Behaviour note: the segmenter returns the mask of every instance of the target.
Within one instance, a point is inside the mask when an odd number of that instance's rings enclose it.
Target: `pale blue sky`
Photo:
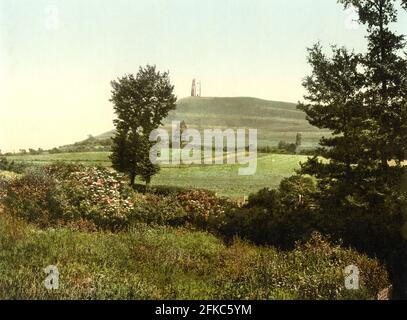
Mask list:
[[[0,0],[0,149],[4,151],[32,147],[49,148],[83,139],[88,134],[99,134],[112,128],[113,111],[109,101],[111,80],[125,73],[136,73],[139,65],[156,64],[161,70],[169,70],[178,98],[189,95],[192,77],[200,78],[204,96],[250,96],[273,100],[297,102],[304,95],[300,80],[310,72],[306,62],[306,48],[319,40],[324,45],[337,44],[363,51],[365,47],[363,28],[357,30],[348,27],[349,15],[334,0],[101,0]],[[395,29],[407,35],[407,20],[404,13]]]

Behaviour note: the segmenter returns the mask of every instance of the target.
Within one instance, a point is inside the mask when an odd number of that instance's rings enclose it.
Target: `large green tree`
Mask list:
[[[171,85],[168,72],[163,72],[157,71],[155,66],[148,65],[145,67],[140,67],[136,76],[129,74],[111,82],[112,88],[112,97],[110,101],[113,102],[115,113],[117,117],[114,121],[116,131],[113,141],[111,160],[115,169],[128,174],[130,178],[130,185],[134,186],[136,177],[139,176],[148,184],[152,176],[158,172],[159,166],[152,164],[149,158],[149,151],[153,144],[149,140],[150,133],[161,125],[164,118],[168,116],[168,112],[176,108],[176,97],[173,93],[174,87]]]
[[[363,53],[356,53],[345,48],[332,47],[332,54],[326,55],[320,43],[310,48],[308,60],[312,68],[312,74],[303,81],[307,91],[305,102],[300,104],[299,108],[305,111],[309,122],[317,127],[331,130],[332,135],[321,140],[321,153],[325,160],[315,157],[302,165],[302,173],[311,174],[318,178],[321,193],[318,195],[322,213],[327,216],[323,224],[324,229],[335,232],[351,244],[388,260],[403,259],[402,256],[392,258],[392,251],[399,253],[407,247],[394,248],[403,241],[401,232],[406,212],[406,196],[405,179],[407,172],[402,162],[406,159],[407,119],[407,58],[403,50],[406,44],[404,35],[398,35],[392,28],[398,17],[397,9],[402,6],[407,10],[407,0],[338,0],[346,8],[352,6],[359,12],[359,23],[367,29],[367,50]]]
[[[333,136],[321,139],[321,153],[329,162],[314,157],[303,166],[303,172],[317,176],[325,189],[333,190],[333,187],[343,187],[344,194],[349,196],[339,200],[351,202],[355,205],[366,206],[372,198],[360,197],[368,189],[376,191],[375,195],[380,197],[381,193],[398,184],[405,171],[402,162],[406,157],[407,119],[407,58],[401,51],[405,46],[404,36],[398,35],[390,29],[390,24],[397,21],[396,0],[339,0],[346,7],[355,6],[359,13],[359,22],[367,26],[367,53],[357,54],[346,49],[334,47],[330,58],[325,54],[319,43],[309,50],[309,61],[313,70],[312,74],[305,79],[304,85],[308,92],[303,103],[299,107],[306,112],[309,122],[317,127],[332,130]],[[401,3],[406,7],[406,0]]]

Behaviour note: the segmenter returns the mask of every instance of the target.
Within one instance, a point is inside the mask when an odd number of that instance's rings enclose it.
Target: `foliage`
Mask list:
[[[6,191],[8,186],[9,181],[6,179],[1,175],[0,176],[0,203],[1,203],[6,195]]]
[[[115,135],[113,141],[111,160],[115,169],[121,172],[129,174],[131,186],[134,186],[136,176],[140,176],[145,181],[149,184],[152,176],[158,172],[159,166],[152,164],[149,158],[149,152],[153,144],[149,140],[150,133],[162,124],[162,120],[167,117],[168,113],[175,108],[176,98],[173,93],[174,88],[170,83],[168,71],[163,73],[156,71],[156,67],[148,65],[144,69],[141,66],[138,73],[135,78],[132,74],[123,76],[116,81],[111,81],[112,89],[113,87],[111,100],[114,104],[114,108],[117,118],[114,122],[116,129]]]
[[[0,275],[0,299],[227,299],[375,299],[378,291],[388,286],[387,272],[376,261],[353,251],[334,246],[319,238],[290,252],[280,252],[272,248],[262,248],[237,240],[230,246],[226,246],[218,239],[208,233],[163,227],[139,227],[130,231],[113,234],[101,232],[85,233],[62,228],[41,230],[3,214],[0,218]],[[344,268],[350,264],[357,264],[361,271],[361,290],[350,292],[344,288]],[[58,290],[47,290],[43,285],[46,275],[43,270],[48,265],[56,265],[60,273]]]
[[[235,199],[241,199],[253,192],[265,187],[277,187],[283,178],[288,177],[296,172],[294,171],[300,168],[299,163],[306,161],[308,157],[296,155],[270,154],[258,154],[258,164],[256,174],[252,176],[240,176],[235,173],[242,166],[238,164],[228,164],[209,166],[194,166],[162,167],[159,173],[153,177],[149,188],[149,192],[166,194],[168,189],[184,190],[197,189],[211,190],[221,196],[226,196]],[[36,156],[29,155],[23,156],[14,156],[6,157],[11,161],[22,162],[27,165],[34,164],[46,166],[56,162],[62,162],[68,164],[80,164],[86,166],[100,166],[111,167],[111,162],[109,159],[110,152],[89,152],[81,153],[76,153],[44,154]],[[137,190],[144,191],[145,187],[143,183],[138,183],[134,186]]]
[[[13,216],[23,218],[30,222],[35,222],[41,226],[47,226],[51,223],[57,224],[61,220],[69,220],[68,216],[70,211],[67,204],[66,200],[63,195],[61,187],[57,184],[55,180],[42,172],[29,171],[23,176],[8,183],[6,187],[6,192],[2,202],[3,202],[8,212]]]
[[[151,194],[141,195],[143,194],[135,194],[132,199],[133,206],[129,214],[129,218],[133,223],[138,222],[156,225],[179,226],[184,225],[188,219],[188,214],[185,212],[183,207],[178,202],[175,196],[162,196]]]
[[[288,153],[295,154],[297,149],[297,145],[294,143],[289,143],[284,141],[280,141],[278,145],[278,149],[286,151]]]
[[[295,176],[281,180],[279,190],[263,189],[249,197],[248,204],[242,208],[231,208],[227,210],[224,216],[220,217],[219,228],[219,232],[227,239],[232,239],[235,235],[252,241],[258,244],[264,244],[271,245],[287,249],[293,247],[296,241],[303,241],[308,240],[314,230],[318,230],[318,226],[320,217],[318,213],[314,198],[316,190],[315,185],[311,178],[299,176]]]
[[[24,171],[27,167],[27,165],[23,163],[18,163],[14,161],[7,161],[9,160],[5,157],[0,157],[0,171],[8,171],[20,174],[24,172]]]
[[[225,198],[220,198],[211,192],[199,190],[192,190],[190,191],[182,192],[177,195],[177,199],[181,205],[188,214],[188,221],[193,225],[199,228],[217,230],[218,228],[217,224],[219,220],[222,220],[226,210],[227,210],[235,205],[229,200]]]
[[[367,0],[338,0],[346,8],[354,6],[359,14],[359,23],[367,27],[367,52],[359,54],[351,52],[344,48],[333,47],[331,57],[327,56],[319,43],[310,49],[308,60],[312,68],[312,74],[306,78],[303,84],[307,91],[306,102],[300,104],[299,108],[306,112],[310,124],[322,129],[330,129],[334,136],[321,139],[321,155],[329,161],[323,161],[315,157],[303,164],[301,172],[315,176],[318,180],[320,192],[317,198],[321,213],[325,217],[321,221],[325,232],[344,239],[347,244],[354,246],[372,255],[376,255],[393,266],[393,277],[400,277],[402,260],[396,261],[394,254],[404,255],[405,242],[400,231],[405,222],[403,214],[406,203],[406,192],[403,188],[402,180],[407,173],[406,167],[402,165],[406,155],[407,123],[407,57],[401,53],[406,44],[405,36],[396,34],[391,25],[398,20],[397,6],[402,1],[388,0],[373,1]],[[400,294],[407,296],[407,276],[404,280],[395,283]]]
[[[140,223],[167,225],[181,225],[186,223],[187,214],[175,196],[163,196],[151,194],[144,195],[134,192],[126,183],[123,175],[101,167],[85,167],[80,165],[59,163],[41,168],[37,168],[23,176],[5,184],[2,200],[9,213],[15,217],[21,217],[42,227],[62,225],[68,225],[74,228],[95,230],[100,229],[113,231],[128,228],[135,224]]]

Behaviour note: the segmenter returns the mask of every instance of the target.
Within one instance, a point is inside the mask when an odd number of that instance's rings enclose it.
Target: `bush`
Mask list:
[[[258,248],[241,241],[235,241],[224,253],[224,265],[219,270],[218,281],[223,283],[221,290],[222,299],[274,299],[288,299],[315,300],[328,299],[332,300],[343,299],[375,299],[379,291],[389,286],[388,275],[384,267],[375,260],[351,250],[344,249],[339,246],[331,244],[319,234],[314,234],[308,243],[297,245],[294,250],[287,252],[280,252],[272,248]],[[345,279],[344,268],[350,265],[356,265],[360,271],[360,289],[350,291],[345,288]]]
[[[143,195],[141,194],[135,194],[132,199],[133,206],[129,214],[129,219],[132,224],[139,222],[149,224],[175,226],[180,226],[186,223],[189,214],[187,214],[174,196],[170,196],[164,197],[152,194]]]
[[[293,248],[296,241],[305,241],[310,238],[313,231],[317,230],[316,223],[318,216],[314,199],[314,195],[316,188],[312,179],[300,176],[293,176],[282,181],[278,190],[262,189],[257,194],[250,195],[248,204],[242,208],[228,208],[224,215],[218,217],[218,232],[230,241],[235,235],[251,241],[257,244],[268,245],[273,245],[281,248],[288,249]]]
[[[191,190],[178,194],[177,199],[188,215],[188,220],[192,225],[205,230],[217,230],[218,228],[217,224],[222,220],[226,211],[235,206],[231,201],[225,198],[220,198],[211,192],[199,190]]]
[[[30,222],[35,223],[43,227],[59,225],[71,224],[75,221],[85,219],[90,221],[101,228],[112,229],[123,227],[126,222],[126,215],[131,205],[126,198],[121,196],[121,191],[125,189],[116,176],[103,169],[91,168],[85,168],[81,166],[60,164],[54,165],[48,167],[31,170],[22,177],[10,182],[6,188],[6,193],[3,202],[8,212],[14,216],[23,218]]]
[[[129,223],[128,216],[130,211],[133,207],[130,197],[132,193],[127,184],[124,176],[108,169],[97,167],[84,168],[80,171],[74,172],[70,175],[70,179],[63,183],[65,191],[70,202],[78,211],[80,217],[91,221],[100,228],[110,230],[119,230],[127,227]]]
[[[7,193],[7,190],[9,181],[0,175],[0,204],[3,201]]]
[[[271,189],[267,188],[263,188],[265,189],[262,189],[258,192],[249,196],[248,203],[246,207],[250,208],[261,207],[259,208],[264,208],[272,212],[273,211],[278,210],[278,209],[281,205],[279,194],[278,190]]]
[[[185,224],[188,220],[186,212],[179,202],[176,196],[163,196],[151,194],[144,195],[134,192],[127,184],[124,176],[105,168],[91,168],[77,165],[57,163],[43,168],[36,168],[20,178],[4,185],[3,201],[7,209],[13,216],[21,217],[42,227],[61,225],[67,225],[79,230],[92,230],[99,229],[115,231],[128,228],[135,224],[140,223],[176,226]]]
[[[28,167],[28,165],[20,162],[18,163],[17,163],[13,161],[8,161],[7,158],[3,157],[0,157],[0,171],[8,171],[20,174],[24,172]]]
[[[61,162],[57,161],[52,164],[45,167],[44,168],[44,172],[52,177],[53,177],[61,181],[63,181],[71,178],[73,173],[81,172],[86,170],[86,167],[80,164],[73,163]]]
[[[152,186],[154,187],[150,187],[147,191],[150,193],[151,193],[162,196],[172,196],[177,195],[180,193],[189,191],[189,189],[183,187],[171,186]]]
[[[34,222],[44,227],[52,224],[56,224],[61,221],[70,220],[68,204],[65,198],[62,190],[55,180],[42,172],[38,171],[31,171],[20,178],[10,181],[7,185],[5,195],[2,200],[8,213],[14,216],[23,218],[30,222]]]
[[[276,235],[272,231],[274,221],[271,213],[265,209],[257,207],[253,208],[234,208],[227,210],[223,216],[219,217],[216,224],[219,234],[223,236],[226,241],[230,242],[236,237],[240,237],[251,241],[257,244],[270,244],[276,242],[275,239]]]

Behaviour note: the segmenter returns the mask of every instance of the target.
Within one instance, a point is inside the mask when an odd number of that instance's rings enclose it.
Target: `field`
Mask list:
[[[109,152],[85,152],[81,153],[68,153],[52,154],[30,155],[24,155],[8,156],[7,159],[11,161],[20,162],[43,165],[50,164],[57,161],[66,162],[74,162],[80,163],[91,166],[97,165],[104,166],[110,166],[111,163],[109,159]]]
[[[287,249],[255,242],[247,233],[247,229],[255,235],[259,231],[269,235],[274,233],[265,220],[260,218],[273,219],[273,215],[266,213],[267,209],[258,207],[254,210],[238,207],[237,203],[218,198],[205,192],[191,192],[175,195],[142,194],[122,187],[115,173],[105,168],[81,167],[67,176],[66,166],[54,166],[55,171],[34,170],[18,177],[0,171],[6,192],[0,188],[0,299],[184,299],[191,300],[224,299],[228,300],[253,299],[375,299],[379,291],[389,286],[387,270],[377,261],[348,248],[342,248],[317,233]],[[193,167],[182,173],[182,168],[164,168],[160,182],[164,181],[166,172],[172,173],[169,183],[195,184],[200,174],[206,178],[202,184],[216,190],[217,185],[222,186],[221,191],[230,194],[243,194],[244,190],[270,185],[292,170],[299,159],[291,156],[266,155],[259,159],[259,170],[267,172],[269,180],[256,180],[252,185],[236,176],[237,167],[217,166],[214,171],[206,167]],[[347,290],[344,285],[343,269],[351,263],[361,267],[360,290]],[[48,267],[57,268],[58,285],[52,291],[44,285],[50,276],[44,271]],[[292,214],[284,210],[287,220],[273,220],[282,226],[293,228]],[[301,226],[305,225],[309,216],[300,211]],[[52,157],[48,156],[42,163],[52,162]],[[66,155],[67,162],[72,161],[72,155]],[[276,162],[280,167],[274,169]],[[57,159],[64,159],[62,154]]]
[[[386,279],[372,277],[373,271],[383,272],[376,263],[351,251],[330,247],[325,243],[317,243],[307,250],[301,248],[285,253],[273,248],[257,247],[239,240],[228,246],[215,236],[205,232],[192,231],[182,228],[156,227],[139,226],[134,230],[118,233],[94,232],[90,233],[74,231],[66,228],[42,229],[12,218],[0,211],[0,244],[2,248],[0,263],[0,299],[152,299],[262,299],[373,299],[376,291],[386,284]],[[366,265],[367,273],[363,275],[364,289],[354,293],[344,290],[341,270],[355,259]],[[44,285],[44,267],[55,264],[59,273],[58,290],[47,290]],[[303,264],[310,265],[305,271]]]
[[[193,166],[163,167],[157,176],[152,179],[152,185],[161,185],[182,187],[199,188],[210,190],[216,192],[222,196],[228,196],[234,198],[241,198],[264,187],[277,187],[280,181],[285,177],[292,175],[295,169],[299,168],[299,163],[306,161],[307,156],[286,155],[272,154],[259,154],[256,174],[252,176],[238,176],[238,169],[244,165],[233,165]],[[8,160],[37,164],[48,164],[56,161],[71,162],[76,162],[88,165],[93,165],[110,166],[109,156],[109,152],[88,152],[86,153],[71,153],[16,156],[8,157]]]

